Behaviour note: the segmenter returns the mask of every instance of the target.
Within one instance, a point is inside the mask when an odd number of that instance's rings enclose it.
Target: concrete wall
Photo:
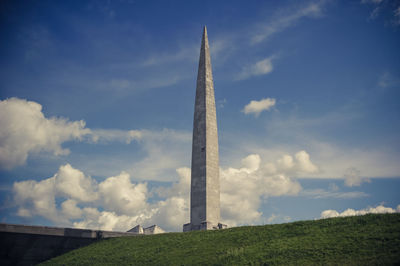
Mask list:
[[[30,226],[6,224],[0,224],[0,265],[34,265],[41,262],[60,255],[77,248],[83,247],[101,239],[124,236],[136,236],[137,234],[133,233],[105,231],[97,230],[79,229],[36,226]]]

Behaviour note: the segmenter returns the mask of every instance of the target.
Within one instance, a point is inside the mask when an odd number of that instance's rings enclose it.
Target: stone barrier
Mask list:
[[[74,249],[86,246],[96,241],[113,237],[134,236],[138,236],[138,233],[126,232],[117,232],[97,230],[53,227],[41,226],[33,226],[9,224],[0,224],[0,265],[34,265],[65,253]]]

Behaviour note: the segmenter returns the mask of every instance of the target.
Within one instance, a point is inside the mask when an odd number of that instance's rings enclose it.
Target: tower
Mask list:
[[[200,53],[196,90],[193,130],[192,151],[191,176],[190,215],[190,223],[184,225],[183,231],[216,229],[226,227],[220,223],[220,195],[219,172],[218,138],[214,89],[209,48],[206,26],[204,27]]]

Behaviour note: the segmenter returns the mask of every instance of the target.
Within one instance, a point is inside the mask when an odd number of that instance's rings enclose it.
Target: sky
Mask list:
[[[400,212],[400,103],[400,2],[391,0],[323,1],[128,1],[6,1],[0,4],[0,190],[0,223],[10,223],[126,231],[138,224],[145,226],[155,224],[168,231],[182,231],[182,225],[189,222],[191,144],[197,68],[203,27],[207,26],[213,72],[219,136],[221,196],[221,220],[229,226],[268,224],[370,213]]]

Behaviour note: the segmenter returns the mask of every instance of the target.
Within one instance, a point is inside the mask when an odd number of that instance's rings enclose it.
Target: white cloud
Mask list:
[[[384,205],[380,205],[376,207],[370,207],[365,209],[359,210],[350,209],[350,208],[340,213],[338,211],[334,210],[326,210],[322,212],[321,213],[321,217],[319,217],[323,219],[326,218],[340,217],[353,216],[363,215],[371,213],[376,214],[388,213],[392,213],[399,212],[400,208],[400,205],[397,206],[397,210],[392,208],[383,206]]]
[[[126,231],[137,225],[141,217],[138,215],[134,215],[130,216],[126,215],[117,215],[115,212],[103,211],[100,212],[97,208],[88,208],[83,208],[83,215],[84,219],[73,223],[73,227],[80,228],[88,229],[86,228],[95,229],[109,230],[120,231]]]
[[[126,231],[139,223],[146,226],[156,224],[169,231],[181,231],[183,224],[189,222],[190,174],[190,169],[185,167],[176,169],[179,180],[168,187],[155,188],[149,192],[146,183],[132,183],[129,173],[123,172],[117,176],[109,177],[100,183],[96,182],[89,176],[67,164],[60,167],[58,171],[54,176],[38,182],[31,180],[14,183],[14,200],[18,208],[17,215],[24,217],[40,216],[59,224],[70,225],[77,227]],[[259,222],[262,214],[259,210],[262,201],[272,196],[297,195],[301,189],[301,185],[287,174],[296,175],[296,171],[310,170],[298,166],[304,162],[295,158],[291,167],[282,168],[276,163],[263,164],[260,155],[252,154],[242,160],[242,167],[220,169],[221,191],[221,214],[224,222],[232,226]],[[155,196],[161,199],[154,201],[150,200]],[[274,165],[274,171],[270,172],[270,165]],[[305,152],[301,150],[298,154]],[[60,205],[55,203],[61,201]]]
[[[168,64],[176,62],[185,61],[194,62],[199,59],[198,58],[199,49],[198,44],[193,44],[186,47],[182,47],[179,51],[175,52],[172,52],[168,51],[167,53],[154,55],[151,56],[143,62],[143,66],[151,66],[164,64]]]
[[[290,174],[292,176],[301,176],[305,174],[308,176],[318,173],[319,171],[318,167],[313,163],[311,162],[309,154],[303,150],[296,153],[294,157],[288,154],[285,154],[278,158],[275,164],[270,163],[265,166],[271,173],[282,172]]]
[[[400,84],[400,80],[392,74],[389,72],[384,72],[379,76],[378,83],[378,87],[384,90],[395,86],[399,84]],[[400,5],[398,9],[399,15],[398,14],[400,20]]]
[[[189,198],[190,193],[191,175],[191,169],[187,167],[181,167],[183,168],[178,168],[176,171],[180,179],[176,182],[170,187],[160,187],[156,189],[155,190],[155,191],[160,197],[165,198],[177,196],[184,198]]]
[[[387,72],[383,73],[379,78],[378,85],[380,88],[385,88],[389,86],[390,74]]]
[[[285,222],[289,222],[292,218],[290,216],[286,216],[279,214],[277,214],[277,215],[273,213],[272,215],[265,220],[265,223],[269,224],[276,223]]]
[[[253,76],[265,75],[273,71],[273,67],[272,60],[276,58],[276,56],[270,56],[251,65],[248,65],[244,67],[239,75],[238,74],[237,80],[243,80]]]
[[[129,144],[134,140],[141,140],[143,136],[143,131],[137,130],[125,130],[105,129],[93,129],[91,135],[92,141],[96,143],[97,142],[104,142],[121,141],[127,143],[125,144]]]
[[[336,191],[332,191],[332,190],[328,191],[323,189],[309,189],[301,191],[300,195],[303,196],[309,197],[315,199],[329,198],[348,199],[360,198],[364,197],[368,197],[369,195],[364,192],[358,191],[344,192]]]
[[[76,201],[72,199],[67,199],[69,200],[65,200],[61,205],[61,213],[65,216],[71,219],[74,219],[81,218],[83,212],[82,211],[77,205],[77,201]]]
[[[181,231],[183,224],[188,222],[189,216],[189,212],[190,170],[189,168],[181,168],[176,170],[179,176],[179,181],[175,183],[170,187],[160,187],[155,189],[152,193],[156,193],[160,198],[166,198],[150,204],[145,196],[150,196],[145,186],[140,183],[135,185],[130,182],[126,173],[119,177],[119,184],[128,187],[128,189],[123,189],[122,195],[118,197],[118,186],[113,186],[102,194],[104,198],[103,202],[100,206],[104,206],[109,200],[113,200],[113,204],[108,204],[105,211],[100,211],[96,208],[84,208],[83,211],[82,219],[73,223],[75,227],[126,231],[138,224],[147,225],[157,224],[163,228],[172,231]],[[123,207],[126,203],[130,204],[135,202],[139,205],[132,208]],[[116,182],[115,178],[108,178],[102,183]],[[131,191],[140,188],[138,193]],[[116,194],[110,196],[108,192]]]
[[[374,8],[370,14],[369,19],[373,20],[374,19],[378,17],[381,13],[388,13],[392,14],[390,15],[391,19],[385,22],[388,22],[394,26],[396,26],[395,27],[400,25],[400,5],[394,1],[391,3],[387,3],[391,1],[377,0],[361,0],[362,5],[363,4],[369,4],[373,6]]]
[[[347,168],[344,175],[345,179],[344,184],[349,187],[355,186],[359,186],[364,182],[370,182],[370,179],[366,178],[360,176],[360,171],[357,169],[353,167]]]
[[[258,101],[253,100],[248,104],[246,105],[242,111],[243,112],[246,114],[253,114],[257,117],[263,111],[267,111],[271,109],[276,104],[276,100],[273,98],[266,98]]]
[[[176,171],[179,177],[179,180],[169,187],[158,187],[154,192],[160,197],[166,200],[161,200],[152,205],[152,217],[147,220],[147,223],[156,224],[165,229],[175,231],[181,231],[183,224],[189,222],[190,186],[191,169],[186,167],[176,169]]]
[[[361,0],[361,3],[364,4],[379,4],[384,1],[382,0]]]
[[[132,174],[136,179],[145,180],[176,181],[175,174],[176,176],[175,169],[179,168],[183,165],[190,165],[190,146],[192,136],[191,132],[163,129],[161,132],[143,130],[143,135],[141,144],[146,154],[145,158],[132,164],[128,172]]]
[[[397,156],[387,149],[376,149],[372,151],[346,147],[341,147],[326,143],[320,143],[314,142],[313,144],[316,156],[319,160],[317,162],[321,170],[320,174],[315,177],[326,178],[337,178],[342,179],[348,177],[347,185],[356,185],[357,183],[368,182],[369,178],[390,177],[397,177],[400,168],[396,160]],[[365,173],[363,177],[357,178],[357,174],[343,175],[343,172],[347,169],[362,169],[363,173]]]
[[[297,164],[299,168],[299,171],[305,173],[314,173],[318,172],[318,169],[310,160],[309,154],[306,151],[302,150],[304,151],[299,151],[295,156],[298,163]]]
[[[374,19],[378,17],[381,10],[381,8],[379,5],[377,8],[376,6],[370,14],[369,19],[373,20]]]
[[[393,24],[396,26],[400,25],[400,6],[399,6],[392,12],[394,13],[394,17]]]
[[[55,155],[61,155],[68,154],[70,150],[61,148],[62,143],[73,140],[82,140],[82,138],[90,133],[90,129],[85,128],[85,121],[68,121],[67,119],[54,117],[47,119],[42,112],[42,106],[36,102],[24,100],[16,98],[10,98],[0,102],[0,168],[10,169],[25,163],[29,154],[42,151],[52,152]]]
[[[44,217],[55,222],[64,222],[71,218],[75,218],[79,212],[76,202],[92,202],[98,199],[97,184],[91,177],[84,176],[82,172],[73,168],[68,164],[60,167],[58,171],[53,177],[45,179],[39,182],[32,180],[19,182],[15,182],[13,187],[14,197],[14,202],[19,206],[18,215],[26,217],[37,215]],[[56,204],[56,197],[68,199],[61,204],[62,211],[58,211]]]
[[[294,161],[292,156],[285,154],[287,155],[283,155],[282,158],[281,158],[277,160],[278,166],[284,169],[289,169],[294,167]]]
[[[346,107],[338,111],[310,119],[302,119],[277,113],[265,124],[266,129],[264,133],[261,137],[251,139],[245,138],[243,142],[237,141],[237,136],[230,140],[236,146],[232,149],[239,150],[243,150],[249,153],[257,153],[266,158],[275,156],[282,153],[292,153],[301,148],[305,147],[313,156],[313,162],[318,165],[318,171],[312,175],[305,175],[302,177],[311,178],[326,178],[345,179],[344,174],[345,170],[352,167],[362,171],[364,181],[368,178],[397,177],[400,170],[400,166],[398,163],[398,151],[388,141],[382,140],[380,145],[370,149],[360,148],[353,145],[345,145],[341,144],[335,140],[328,140],[333,137],[320,133],[329,131],[332,133],[339,128],[351,126],[351,124],[357,123],[363,116],[359,111]],[[271,147],[267,149],[263,147]]]
[[[58,171],[54,176],[55,183],[54,183],[56,191],[58,195],[66,197],[82,202],[90,202],[96,200],[98,197],[97,193],[94,189],[97,185],[95,180],[94,180],[89,176],[85,176],[81,171],[74,168],[71,165],[67,164],[60,167]]]
[[[242,159],[242,161],[241,162],[243,166],[242,170],[246,171],[250,173],[258,170],[261,162],[261,159],[259,155],[257,154],[252,154]]]
[[[89,176],[85,176],[80,170],[74,168],[67,164],[61,167],[53,177],[45,179],[39,182],[31,180],[14,183],[14,201],[18,208],[17,215],[23,217],[41,216],[59,224],[69,225],[88,228],[125,231],[139,223],[147,225],[158,224],[169,230],[179,230],[186,221],[188,216],[188,206],[190,183],[190,170],[183,168],[177,170],[180,180],[171,187],[162,189],[159,195],[164,195],[167,199],[150,204],[146,183],[132,184],[129,173],[123,172],[117,176],[107,178],[99,184]],[[65,199],[59,206],[55,202],[59,199]]]
[[[162,228],[168,228],[169,230],[173,229],[175,231],[181,231],[183,224],[189,222],[188,218],[189,216],[189,198],[187,197],[185,198],[177,196],[172,196],[163,201],[159,201],[154,210],[154,214],[151,218],[152,223],[159,225]]]
[[[300,184],[296,181],[288,176],[288,170],[277,166],[278,163],[270,163],[262,164],[259,154],[251,154],[242,160],[242,168],[231,168],[221,169],[220,173],[221,191],[221,215],[225,223],[234,226],[238,224],[252,224],[260,221],[262,214],[259,210],[262,200],[272,196],[293,195],[297,195],[301,189]]]
[[[57,211],[55,200],[55,182],[54,177],[37,182],[32,180],[18,182],[14,183],[13,189],[14,193],[14,202],[20,207],[17,214],[23,217],[29,217],[37,215],[44,217],[52,221],[59,222],[59,217]]]
[[[326,1],[318,1],[320,2],[309,3],[304,6],[288,11],[285,11],[275,15],[272,20],[268,23],[261,25],[254,35],[251,40],[252,44],[256,44],[261,42],[267,39],[273,35],[286,29],[296,24],[296,22],[303,18],[311,18],[320,17],[322,14],[322,9]]]
[[[276,221],[276,219],[278,216],[274,214],[270,214],[272,215],[267,219],[267,223],[272,223],[275,219]]]
[[[145,150],[148,154],[148,157],[134,165],[135,172],[139,172],[144,178],[147,171],[148,179],[159,175],[167,168],[175,169],[183,162],[180,160],[186,156],[181,153],[186,149],[170,149],[171,146],[177,147],[190,141],[191,134],[172,130],[164,129],[160,131],[138,130],[92,129],[86,128],[84,120],[78,121],[69,121],[64,118],[46,118],[42,111],[42,106],[38,103],[16,98],[10,98],[0,102],[0,168],[9,169],[25,164],[28,157],[35,153],[44,152],[51,152],[56,156],[69,154],[70,150],[62,148],[62,144],[68,141],[87,141],[93,144],[99,143],[120,142],[129,144],[133,141],[137,141],[142,144]],[[173,156],[165,157],[166,150],[173,153]]]
[[[99,184],[98,188],[100,193],[103,204],[102,205],[104,209],[109,211],[113,211],[119,214],[129,215],[132,214],[137,213],[147,208],[147,183],[140,183],[135,185],[131,183],[130,177],[128,173],[123,172],[119,175],[114,177],[110,177],[105,180]]]

